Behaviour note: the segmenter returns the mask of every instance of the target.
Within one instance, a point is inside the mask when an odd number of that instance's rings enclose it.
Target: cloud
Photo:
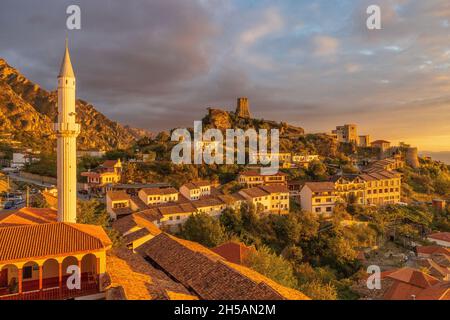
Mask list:
[[[246,46],[250,46],[254,44],[259,40],[265,37],[281,30],[284,24],[283,19],[279,12],[276,8],[268,8],[264,12],[260,22],[246,30],[240,35],[240,44]]]
[[[328,36],[318,36],[314,38],[315,51],[314,52],[315,55],[321,57],[333,56],[337,53],[339,46],[339,40],[335,38]]]
[[[359,123],[361,133],[370,133],[375,139],[385,132],[399,139],[420,132],[430,132],[430,136],[448,136],[450,104],[447,94],[450,90],[450,37],[448,26],[450,5],[448,0],[419,1],[415,0],[378,0],[382,13],[382,30],[368,30],[366,26],[366,8],[374,1],[306,1],[168,0],[136,1],[78,0],[82,13],[82,30],[69,32],[65,29],[66,7],[74,1],[41,0],[38,4],[33,1],[3,0],[0,15],[0,55],[34,81],[52,91],[62,55],[65,35],[69,34],[72,57],[78,80],[78,96],[93,103],[98,109],[114,120],[156,131],[183,125],[187,127],[204,116],[206,107],[221,107],[232,111],[237,96],[249,96],[253,115],[261,118],[288,121],[314,132],[327,131],[344,122]],[[419,147],[427,145],[421,139]]]

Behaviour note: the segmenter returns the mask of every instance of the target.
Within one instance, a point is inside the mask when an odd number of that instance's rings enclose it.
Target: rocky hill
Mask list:
[[[14,139],[20,142],[25,146],[41,150],[45,149],[50,150],[56,146],[55,142],[56,138],[52,131],[52,124],[55,120],[57,115],[57,93],[47,91],[29,80],[13,67],[9,66],[5,60],[0,58],[0,133],[11,133]],[[109,119],[97,110],[90,104],[82,100],[76,100],[77,120],[81,125],[81,133],[78,139],[78,149],[83,150],[97,149],[106,150],[129,147],[136,139],[148,134],[147,131],[123,126]]]
[[[304,128],[293,126],[283,122],[278,122],[269,120],[249,118],[250,117],[242,117],[233,112],[226,111],[219,109],[208,108],[208,113],[203,120],[203,124],[205,128],[216,128],[221,130],[225,130],[231,128],[239,128],[243,129],[254,128],[255,130],[264,129],[280,129],[280,136],[300,136],[304,135]]]
[[[338,146],[336,140],[325,134],[306,134],[303,128],[291,125],[287,123],[261,119],[257,119],[239,116],[236,112],[232,112],[219,109],[209,108],[208,113],[203,119],[203,129],[216,128],[223,131],[232,128],[239,128],[245,130],[251,128],[256,130],[265,129],[278,129],[280,133],[280,152],[290,152],[304,154],[318,154],[325,157],[334,157],[337,153]]]

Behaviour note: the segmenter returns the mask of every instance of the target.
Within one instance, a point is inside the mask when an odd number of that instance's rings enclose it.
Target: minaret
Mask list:
[[[57,138],[57,178],[58,200],[58,222],[76,222],[77,196],[76,147],[76,139],[80,131],[80,125],[76,123],[75,102],[76,92],[75,94],[76,82],[71,62],[67,41],[66,39],[66,44],[64,56],[58,78],[58,116],[57,123],[53,125]]]

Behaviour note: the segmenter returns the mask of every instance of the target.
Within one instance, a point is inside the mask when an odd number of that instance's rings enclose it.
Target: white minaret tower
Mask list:
[[[80,131],[80,125],[76,123],[75,102],[76,92],[75,94],[76,82],[71,62],[67,41],[66,41],[65,52],[58,78],[58,123],[54,124],[54,128],[57,138],[57,178],[58,200],[58,222],[67,222],[76,223],[77,195],[76,148],[76,139]]]

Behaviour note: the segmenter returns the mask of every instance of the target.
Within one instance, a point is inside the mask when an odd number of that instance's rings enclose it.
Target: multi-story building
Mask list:
[[[333,178],[335,191],[339,199],[345,202],[353,201],[354,203],[361,204],[365,203],[364,191],[365,193],[365,181],[357,175],[346,175],[344,176],[337,176]]]
[[[121,181],[122,171],[122,164],[119,158],[118,160],[108,160],[94,170],[81,173],[81,177],[82,176],[87,178],[87,183],[85,187],[86,190],[100,192],[105,192],[109,190],[108,186],[116,184]]]
[[[281,172],[279,172],[273,175],[261,175],[260,171],[254,170],[249,170],[243,172],[239,174],[238,179],[239,183],[244,185],[249,188],[265,185],[287,185],[287,175]]]
[[[288,214],[290,209],[289,198],[289,191],[287,187],[283,185],[272,185],[268,186],[262,186],[245,189],[238,192],[242,197],[248,201],[252,202],[257,208],[262,208],[263,212],[268,212],[274,214]]]
[[[335,186],[333,182],[306,182],[300,193],[302,209],[313,213],[329,215],[333,213],[334,208],[338,198],[335,190]]]
[[[392,144],[388,141],[384,140],[378,140],[371,142],[371,147],[379,149],[381,153],[385,153],[386,151],[390,149],[391,145]]]
[[[211,193],[212,185],[210,182],[206,181],[199,181],[197,182],[192,182],[184,184],[180,189],[180,193],[185,197],[190,200],[197,200],[201,198],[202,197],[209,196]]]
[[[297,166],[302,167],[307,169],[308,168],[310,163],[314,161],[318,161],[320,160],[319,155],[301,155],[297,154],[299,155],[293,155],[292,158],[292,162]]]
[[[405,166],[405,162],[400,155],[396,155],[392,158],[387,158],[382,160],[378,160],[374,162],[370,163],[366,169],[364,169],[364,172],[374,172],[386,170],[387,171],[391,171],[403,168]]]
[[[337,126],[335,130],[332,131],[332,135],[336,138],[338,142],[345,143],[353,143],[358,144],[359,140],[359,138],[357,132],[357,125],[353,124],[346,124],[342,126]]]
[[[364,197],[364,205],[378,205],[395,204],[400,202],[401,196],[401,174],[394,171],[388,171],[384,170],[380,171],[368,173],[364,173],[358,176],[365,182]]]
[[[300,193],[302,208],[307,211],[321,213],[325,211],[331,213],[336,202],[352,202],[362,205],[383,205],[399,203],[401,198],[401,176],[398,172],[382,170],[376,172],[365,173],[354,175],[348,175],[336,176],[329,182],[309,182],[305,184]]]
[[[361,147],[369,147],[371,146],[371,142],[370,135],[359,135],[358,140],[358,146]]]
[[[172,202],[177,202],[179,193],[176,189],[172,188],[147,188],[141,189],[138,193],[138,197],[147,205],[157,205]]]

